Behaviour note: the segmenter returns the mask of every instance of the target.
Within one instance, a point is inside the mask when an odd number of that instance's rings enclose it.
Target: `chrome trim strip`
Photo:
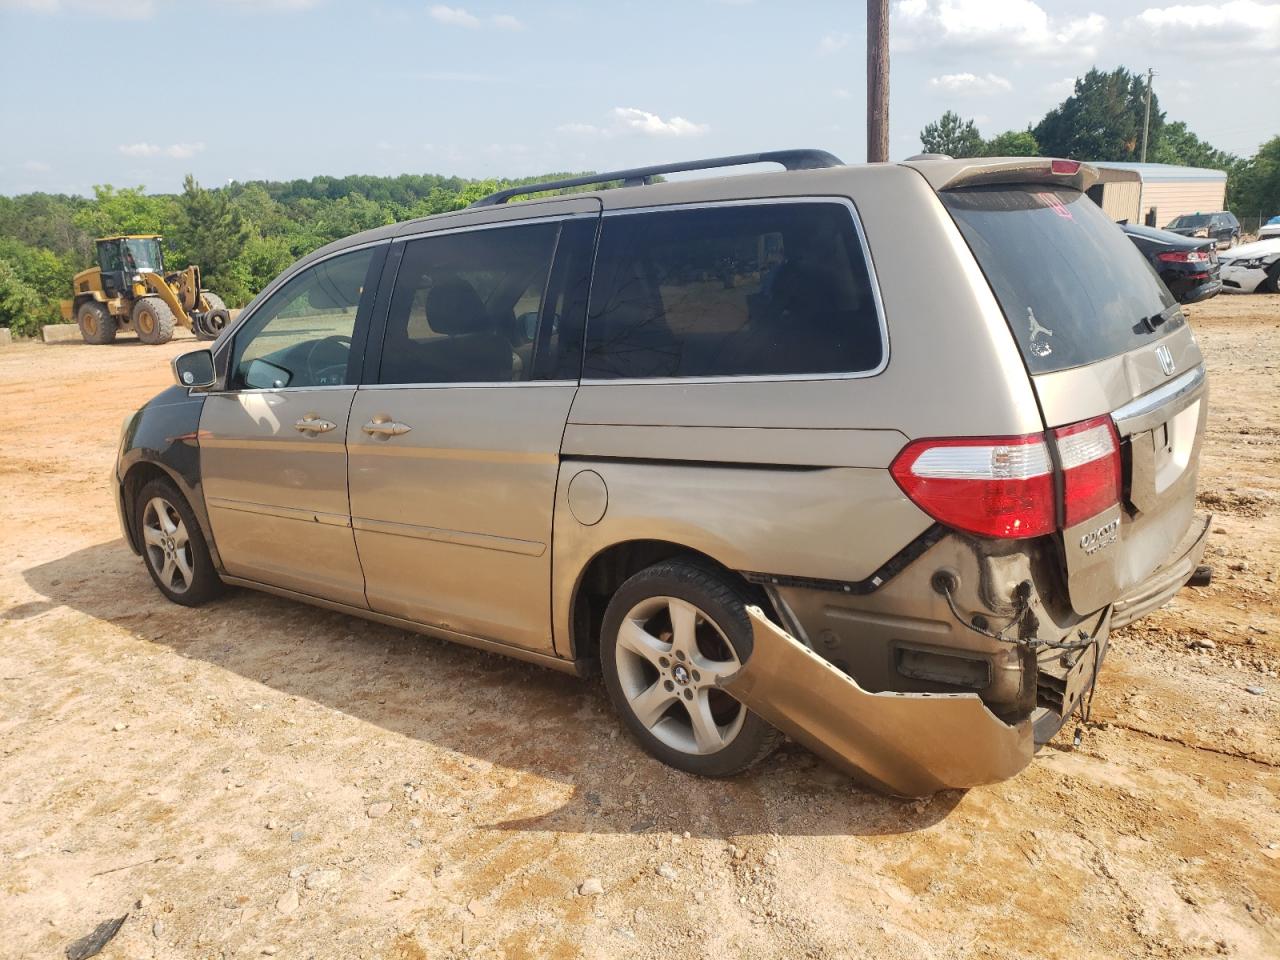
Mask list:
[[[792,382],[796,381],[865,379],[877,376],[887,368],[890,357],[890,339],[882,296],[874,262],[856,206],[851,198],[837,195],[798,195],[794,196],[749,198],[691,203],[678,203],[607,209],[601,214],[605,218],[643,213],[677,212],[685,210],[713,209],[727,206],[812,204],[817,203],[842,205],[849,211],[867,270],[876,310],[882,348],[882,359],[878,366],[869,370],[822,374],[791,374],[743,376],[604,379],[589,378],[581,381],[583,385],[665,384],[745,382]],[[589,336],[590,321],[588,317],[587,327]]]
[[[220,574],[220,578],[229,585],[243,587],[302,602],[402,629],[486,651],[500,654],[574,675],[581,675],[577,663],[551,654],[472,636],[443,628],[374,611],[244,578]],[[548,650],[552,646],[548,637]]]
[[[345,390],[354,392],[357,388],[355,384],[344,384],[342,385],[329,385],[263,388],[246,388],[235,390],[204,391],[203,396],[235,396],[273,394],[294,394],[310,392]]]
[[[532,557],[540,557],[546,550],[545,543],[412,524],[361,518],[352,518],[352,526],[356,531],[419,539],[517,554]]]
[[[1206,371],[1203,363],[1171,381],[1129,402],[1112,412],[1112,418],[1121,437],[1143,432],[1156,424],[1148,422],[1153,414],[1159,414],[1159,422],[1163,422],[1192,400],[1206,383]]]
[[[252,514],[343,527],[352,526],[350,516],[302,509],[215,497],[206,497],[206,504],[211,509],[216,508]]]
[[[359,391],[406,389],[490,388],[574,386],[578,384],[577,380],[537,380],[531,381],[476,381],[433,383],[417,383],[363,384],[358,387]]]

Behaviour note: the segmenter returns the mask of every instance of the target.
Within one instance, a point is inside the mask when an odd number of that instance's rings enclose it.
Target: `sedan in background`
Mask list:
[[[1239,292],[1280,293],[1280,236],[1242,245],[1232,250],[1220,260],[1221,277],[1224,291]]]
[[[1165,230],[1188,237],[1213,239],[1220,247],[1231,247],[1238,243],[1241,231],[1239,222],[1235,215],[1227,211],[1186,214],[1177,217],[1166,226]]]
[[[1280,238],[1280,216],[1271,217],[1260,229],[1257,238],[1259,240],[1274,238]]]
[[[1119,227],[1147,258],[1173,295],[1180,303],[1189,304],[1205,300],[1217,294],[1222,286],[1219,277],[1218,255],[1214,241],[1206,239],[1192,239],[1165,231],[1139,225],[1124,223]]]

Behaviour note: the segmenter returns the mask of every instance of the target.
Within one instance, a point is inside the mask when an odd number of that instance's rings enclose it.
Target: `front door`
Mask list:
[[[201,416],[201,471],[211,526],[227,574],[365,608],[364,583],[352,533],[347,488],[346,433],[361,361],[359,345],[367,327],[377,275],[386,247],[370,247],[330,257],[300,271],[263,302],[234,334],[226,375],[226,390],[208,395]]]
[[[390,262],[400,259],[382,338],[380,361],[356,394],[347,434],[352,521],[371,609],[449,631],[551,653],[550,613],[551,529],[561,438],[578,381],[586,295],[598,216],[595,202],[586,215],[443,231],[397,243]]]

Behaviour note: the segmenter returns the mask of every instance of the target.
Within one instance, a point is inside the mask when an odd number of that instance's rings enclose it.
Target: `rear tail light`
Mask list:
[[[1075,175],[1079,170],[1082,162],[1069,160],[1055,159],[1051,161],[1051,173],[1057,175]]]
[[[1062,472],[1063,512],[1063,527],[1069,528],[1098,514],[1120,500],[1121,472],[1118,437],[1110,416],[1105,416],[1053,430]]]
[[[914,503],[941,523],[984,536],[1014,539],[1039,536],[1055,530],[1053,467],[1043,434],[1016,437],[919,440],[908,445],[895,459],[890,469],[894,478]]]
[[[1046,535],[1062,527],[1069,527],[1091,517],[1120,501],[1120,455],[1117,435],[1109,417],[1102,417],[1044,433],[1010,437],[925,439],[908,443],[889,467],[896,482],[916,505],[944,525],[986,537],[1020,539]],[[1060,466],[1055,468],[1049,445],[1050,438],[1056,447]],[[1059,513],[1057,491],[1062,491],[1062,509]]]
[[[1157,255],[1157,259],[1163,262],[1192,263],[1207,263],[1210,259],[1209,253],[1197,250],[1195,251],[1176,251],[1162,252]]]

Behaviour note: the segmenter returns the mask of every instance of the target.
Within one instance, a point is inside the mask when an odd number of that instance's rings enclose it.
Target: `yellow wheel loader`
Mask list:
[[[60,303],[64,319],[78,323],[84,341],[93,344],[112,343],[118,332],[133,330],[144,343],[159,344],[169,341],[178,325],[190,328],[200,340],[213,340],[231,319],[223,300],[202,287],[199,267],[192,265],[181,271],[165,273],[160,235],[132,235],[95,239],[98,264],[76,274],[73,280],[73,298]]]

